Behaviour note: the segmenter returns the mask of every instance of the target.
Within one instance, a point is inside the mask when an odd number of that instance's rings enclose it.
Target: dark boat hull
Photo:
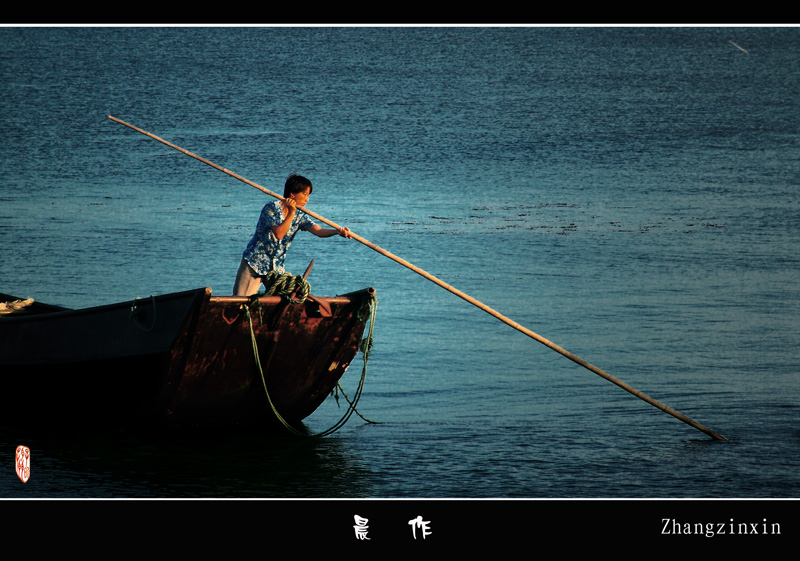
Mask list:
[[[325,300],[333,313],[324,318],[315,303],[292,304],[278,297],[261,297],[256,304],[239,297],[212,297],[210,289],[199,289],[129,302],[74,311],[36,304],[25,312],[0,318],[0,375],[3,382],[0,409],[3,424],[27,426],[74,422],[98,425],[208,426],[213,427],[259,423],[274,424],[278,414],[290,423],[297,423],[312,413],[331,392],[359,350],[374,293],[371,289]]]

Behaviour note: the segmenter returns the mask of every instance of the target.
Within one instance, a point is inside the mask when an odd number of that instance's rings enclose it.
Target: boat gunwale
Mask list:
[[[161,299],[183,298],[192,296],[204,291],[206,299],[212,304],[231,305],[240,305],[252,302],[252,297],[234,296],[212,296],[212,288],[205,287],[145,297],[137,297],[133,299],[82,308],[68,308],[37,301],[32,305],[46,307],[47,311],[38,311],[30,309],[24,309],[18,312],[4,315],[0,319],[3,323],[20,322],[18,321],[46,320],[56,316],[93,314],[122,307],[133,306],[139,303],[146,305],[152,298]],[[375,293],[375,288],[369,287],[364,289],[341,295],[330,297],[314,297],[334,304],[347,304],[357,297]],[[286,300],[281,296],[260,296],[257,301],[263,305],[276,305]],[[18,299],[17,297],[3,292],[0,296],[12,299]]]
[[[329,297],[322,297],[316,296],[313,298],[331,303],[340,304],[346,304],[352,302],[354,298],[360,297],[368,294],[372,295],[376,292],[372,286],[364,289],[346,294]],[[252,302],[252,296],[211,296],[208,301],[215,304],[246,304]],[[285,300],[283,296],[272,295],[268,296],[258,296],[258,302],[263,305],[266,304],[277,304]]]
[[[132,307],[138,303],[147,304],[152,298],[165,300],[169,300],[182,298],[197,297],[200,292],[205,291],[207,296],[211,294],[211,289],[207,287],[171,293],[136,298],[107,304],[103,304],[81,308],[67,308],[35,301],[33,306],[38,305],[53,309],[49,311],[37,311],[28,309],[22,310],[18,313],[8,314],[1,318],[2,323],[19,321],[44,320],[51,319],[55,316],[60,317],[69,315],[74,316],[100,313],[126,307]],[[3,296],[14,297],[3,293]]]

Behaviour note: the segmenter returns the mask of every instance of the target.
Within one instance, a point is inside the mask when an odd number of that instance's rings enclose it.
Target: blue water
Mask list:
[[[240,256],[268,195],[106,118],[111,114],[276,192],[289,172],[301,172],[315,182],[309,208],[403,258],[728,439],[718,442],[586,370],[427,280],[355,241],[298,236],[287,259],[287,269],[300,274],[313,257],[312,293],[331,296],[373,285],[379,298],[375,341],[359,411],[374,424],[354,418],[343,430],[318,441],[260,435],[168,436],[0,433],[10,466],[16,444],[32,448],[32,478],[24,485],[9,468],[0,475],[0,496],[19,498],[650,498],[797,498],[800,494],[800,259],[800,28],[0,28],[0,248],[0,291],[75,308],[205,286],[229,295]],[[306,422],[311,432],[326,429],[343,413],[332,399]],[[360,371],[355,365],[342,381],[346,392],[354,392]]]

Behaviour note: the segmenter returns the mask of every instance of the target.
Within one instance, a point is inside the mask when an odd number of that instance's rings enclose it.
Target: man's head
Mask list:
[[[304,177],[296,174],[292,174],[287,177],[284,189],[284,198],[288,198],[293,194],[298,194],[304,192],[307,188],[310,194],[313,189],[311,181]]]

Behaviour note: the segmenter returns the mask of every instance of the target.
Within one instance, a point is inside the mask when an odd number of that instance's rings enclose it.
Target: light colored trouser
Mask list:
[[[233,291],[233,296],[250,296],[258,292],[261,285],[261,280],[251,266],[247,263],[245,259],[242,259],[235,280]]]

